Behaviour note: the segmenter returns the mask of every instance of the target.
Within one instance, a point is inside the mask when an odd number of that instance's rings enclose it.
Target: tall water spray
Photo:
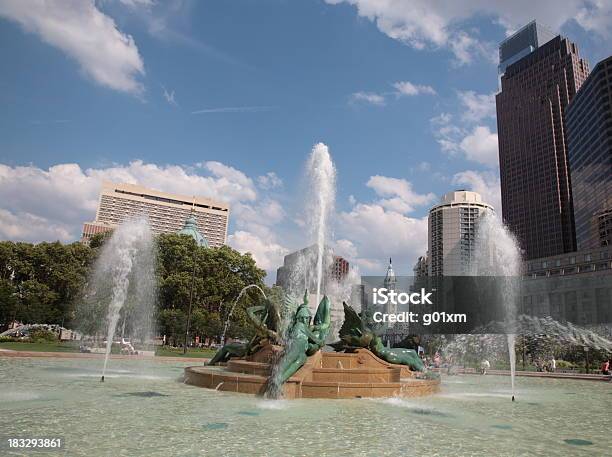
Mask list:
[[[308,191],[307,213],[308,217],[308,223],[312,233],[316,247],[316,303],[320,303],[321,295],[321,289],[324,271],[325,244],[326,238],[329,233],[329,219],[334,207],[335,197],[335,190],[336,170],[326,145],[318,142],[313,148],[307,163]]]
[[[123,316],[123,329],[127,328],[129,337],[139,339],[143,344],[151,337],[156,294],[155,271],[156,258],[152,233],[146,220],[141,218],[127,221],[116,229],[110,239],[106,242],[96,263],[93,275],[89,283],[89,290],[85,300],[83,313],[90,319],[89,327],[91,331],[106,330],[106,346],[104,363],[101,380],[104,381],[109,358],[119,319]]]
[[[517,310],[516,305],[519,297],[518,280],[521,274],[521,256],[517,241],[514,236],[498,217],[492,211],[488,211],[479,217],[476,234],[474,255],[471,262],[471,276],[492,276],[499,277],[499,282],[502,286],[502,293],[505,311],[505,328],[507,337],[511,374],[512,397],[514,400],[515,387],[514,383],[516,362],[515,357],[515,345]]]

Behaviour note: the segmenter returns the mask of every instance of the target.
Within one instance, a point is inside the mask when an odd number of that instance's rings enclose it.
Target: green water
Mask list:
[[[409,456],[485,456],[612,455],[612,384],[600,382],[521,378],[517,379],[517,402],[510,402],[509,378],[489,376],[457,376],[443,379],[442,392],[434,397],[419,399],[387,399],[267,401],[250,396],[212,391],[186,385],[177,380],[188,363],[111,360],[105,383],[99,383],[101,360],[53,359],[0,359],[0,455],[135,456]],[[10,437],[61,437],[65,445],[61,451],[17,451],[8,449],[6,440]]]

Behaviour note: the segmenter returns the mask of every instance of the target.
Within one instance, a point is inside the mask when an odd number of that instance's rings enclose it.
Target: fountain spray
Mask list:
[[[313,148],[307,163],[307,174],[309,181],[309,190],[312,196],[308,206],[310,218],[309,224],[313,232],[313,237],[317,248],[316,257],[316,304],[320,302],[324,267],[325,241],[328,231],[329,217],[333,209],[335,197],[335,190],[336,170],[326,145],[318,142]]]
[[[82,310],[84,314],[90,314],[89,318],[102,320],[104,309],[106,313],[106,343],[104,364],[100,381],[105,382],[105,375],[118,322],[123,312],[124,319],[129,316],[128,328],[133,336],[138,336],[143,342],[150,336],[156,292],[154,271],[155,263],[154,240],[147,222],[144,218],[126,221],[116,229],[110,239],[106,242],[98,259],[89,285],[90,290],[83,306],[90,306]]]
[[[504,324],[506,331],[510,363],[511,375],[512,401],[515,401],[515,373],[516,363],[515,344],[517,312],[516,307],[519,292],[517,280],[521,273],[521,256],[517,241],[511,232],[493,212],[488,211],[480,216],[478,222],[474,255],[471,264],[471,275],[476,276],[498,276],[503,286],[502,295],[504,300],[505,316]]]
[[[226,335],[234,309],[240,299],[247,290],[251,288],[256,288],[263,295],[264,299],[267,299],[265,292],[256,284],[250,284],[241,289],[230,310],[226,319],[223,330],[221,340],[221,346],[225,345]]]

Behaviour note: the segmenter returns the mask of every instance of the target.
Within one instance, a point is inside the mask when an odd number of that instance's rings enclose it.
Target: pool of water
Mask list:
[[[105,383],[99,382],[102,361],[71,359],[0,359],[0,455],[34,455],[8,449],[6,439],[10,437],[61,437],[65,445],[61,452],[41,451],[39,455],[110,456],[303,456],[493,455],[497,456],[542,455],[612,455],[612,384],[600,382],[523,378],[517,380],[517,402],[510,402],[509,378],[492,376],[458,376],[443,378],[441,393],[432,397],[417,399],[384,399],[271,401],[244,395],[213,391],[186,385],[179,381],[184,367],[195,363],[111,360]]]

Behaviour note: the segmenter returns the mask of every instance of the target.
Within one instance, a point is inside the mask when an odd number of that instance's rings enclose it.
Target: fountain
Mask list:
[[[185,383],[220,390],[264,395],[268,398],[338,398],[408,396],[426,395],[439,390],[439,379],[426,379],[416,374],[424,368],[416,353],[410,350],[385,348],[380,339],[369,330],[349,305],[344,304],[345,322],[340,332],[341,341],[335,344],[336,353],[322,351],[333,328],[331,317],[333,304],[328,295],[321,295],[329,250],[326,246],[331,214],[334,205],[336,172],[327,147],[321,143],[314,145],[306,165],[310,197],[307,203],[307,220],[315,249],[307,249],[299,262],[298,272],[294,272],[282,304],[275,303],[264,296],[263,304],[247,308],[247,315],[258,332],[250,342],[225,344],[215,355],[208,366],[185,368]],[[347,299],[348,285],[335,284],[331,287],[326,286],[326,292]],[[308,284],[315,284],[317,309],[313,319],[309,306]],[[294,298],[298,290],[304,293],[302,303],[298,304]],[[243,292],[244,288],[233,305],[225,326],[226,330],[233,309]],[[359,334],[360,338],[352,338],[352,334]]]
[[[307,174],[309,181],[309,188],[313,197],[309,202],[307,210],[309,217],[309,226],[313,232],[316,246],[316,303],[320,302],[324,265],[325,243],[328,230],[329,217],[334,207],[336,170],[326,145],[318,142],[313,148],[307,163]]]
[[[422,363],[414,351],[403,349],[389,349],[368,329],[362,326],[361,320],[349,306],[345,305],[346,319],[341,331],[342,341],[334,345],[338,352],[326,352],[321,350],[331,326],[330,314],[331,304],[327,296],[323,297],[312,322],[308,304],[308,294],[304,293],[304,301],[296,307],[286,339],[281,338],[277,328],[281,321],[278,307],[268,299],[264,304],[247,309],[247,314],[259,333],[248,344],[230,343],[220,349],[207,366],[185,367],[184,383],[215,390],[263,395],[269,398],[347,398],[404,396],[408,397],[428,395],[439,390],[440,379],[420,375],[422,368]]]
[[[95,266],[93,274],[88,285],[88,291],[82,307],[79,311],[83,319],[82,324],[88,326],[90,335],[106,328],[105,355],[101,378],[104,381],[113,342],[116,332],[118,322],[123,313],[123,333],[127,327],[129,334],[144,343],[149,340],[152,334],[156,290],[154,273],[156,259],[153,237],[146,219],[142,218],[127,221],[118,227],[104,246]]]
[[[515,359],[516,309],[518,297],[518,285],[517,280],[521,274],[521,256],[517,241],[513,235],[497,215],[490,211],[486,211],[478,220],[475,251],[470,266],[472,276],[493,276],[498,277],[501,284],[501,292],[505,309],[505,320],[504,324],[508,346],[511,374],[512,402],[515,398],[515,375],[516,363]]]
[[[251,288],[256,288],[263,295],[264,299],[267,299],[265,292],[256,284],[251,284],[242,288],[234,302],[231,307],[225,322],[221,338],[221,346],[225,345],[226,338],[226,334],[229,326],[230,320],[233,314],[235,308],[240,299],[247,290]]]

